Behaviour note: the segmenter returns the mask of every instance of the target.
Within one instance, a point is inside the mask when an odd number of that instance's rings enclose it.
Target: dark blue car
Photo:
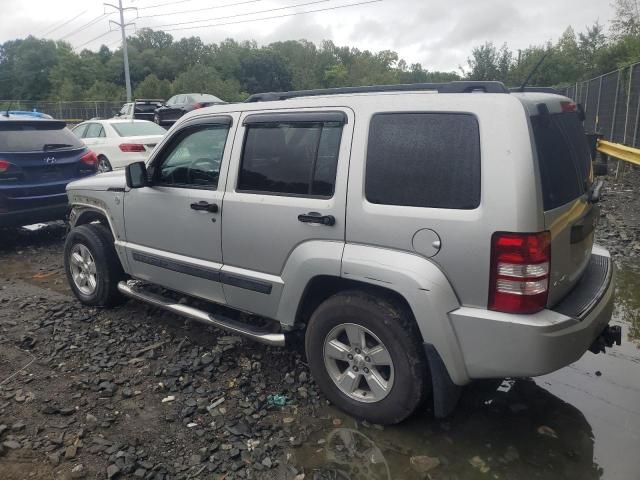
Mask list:
[[[34,115],[27,115],[22,113],[0,112],[0,227],[12,227],[65,218],[67,207],[66,185],[76,179],[95,174],[97,170],[97,157],[74,134],[67,129],[64,122]]]

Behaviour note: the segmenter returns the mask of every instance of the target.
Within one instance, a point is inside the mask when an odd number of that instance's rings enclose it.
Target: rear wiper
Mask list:
[[[52,150],[70,147],[74,146],[70,144],[58,143],[48,143],[50,144],[45,144],[43,145],[43,149],[44,151],[48,150]]]

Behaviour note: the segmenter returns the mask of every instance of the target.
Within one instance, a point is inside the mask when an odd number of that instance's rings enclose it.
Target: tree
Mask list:
[[[252,51],[250,55],[240,61],[240,76],[239,80],[242,87],[246,92],[253,93],[275,91],[286,91],[292,89],[292,76],[284,60],[280,55],[268,48]]]
[[[183,93],[209,93],[229,102],[243,100],[248,95],[242,93],[239,82],[235,80],[222,80],[214,68],[201,65],[195,65],[178,76],[173,83],[172,87],[174,94]]]
[[[505,43],[499,50],[492,42],[486,42],[484,45],[474,48],[468,62],[469,71],[466,77],[470,80],[475,80],[492,81],[490,80],[508,81],[509,72],[513,63],[513,55]]]
[[[638,0],[615,0],[612,5],[615,10],[615,16],[611,23],[611,30],[615,38],[620,39],[629,36],[637,36],[640,32],[640,6]]]
[[[604,31],[604,27],[597,21],[591,26],[586,28],[586,32],[578,34],[578,60],[580,63],[583,71],[586,76],[595,76],[598,72],[596,59],[598,58],[598,54],[606,45],[607,40]]]
[[[139,83],[135,89],[134,94],[135,98],[160,99],[168,99],[172,93],[172,83],[165,79],[161,80],[154,74],[149,74],[143,81]]]

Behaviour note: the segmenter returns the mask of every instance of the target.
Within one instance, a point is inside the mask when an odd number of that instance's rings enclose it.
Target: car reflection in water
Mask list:
[[[594,461],[594,439],[592,429],[581,412],[530,380],[513,380],[476,382],[467,389],[459,407],[451,418],[441,421],[433,419],[430,411],[413,418],[398,426],[384,428],[359,424],[332,408],[325,412],[326,423],[331,425],[331,418],[341,418],[345,427],[317,431],[311,435],[305,445],[295,452],[295,459],[313,480],[332,480],[461,479],[490,478],[521,479],[600,479],[603,471]],[[411,465],[413,456],[431,456],[431,468],[428,472]]]

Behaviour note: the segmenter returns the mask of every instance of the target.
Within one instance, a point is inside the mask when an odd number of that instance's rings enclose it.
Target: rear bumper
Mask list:
[[[560,305],[551,310],[547,309],[532,315],[512,315],[481,309],[462,307],[449,314],[461,349],[467,371],[470,378],[522,377],[542,375],[563,367],[579,359],[606,328],[610,320],[613,308],[615,284],[615,268],[608,251],[596,246],[593,250],[592,260],[606,269],[603,276],[601,269],[585,272],[585,277]]]
[[[0,212],[0,227],[14,227],[49,221],[64,219],[68,210],[68,205],[66,202],[48,206],[7,212]]]

